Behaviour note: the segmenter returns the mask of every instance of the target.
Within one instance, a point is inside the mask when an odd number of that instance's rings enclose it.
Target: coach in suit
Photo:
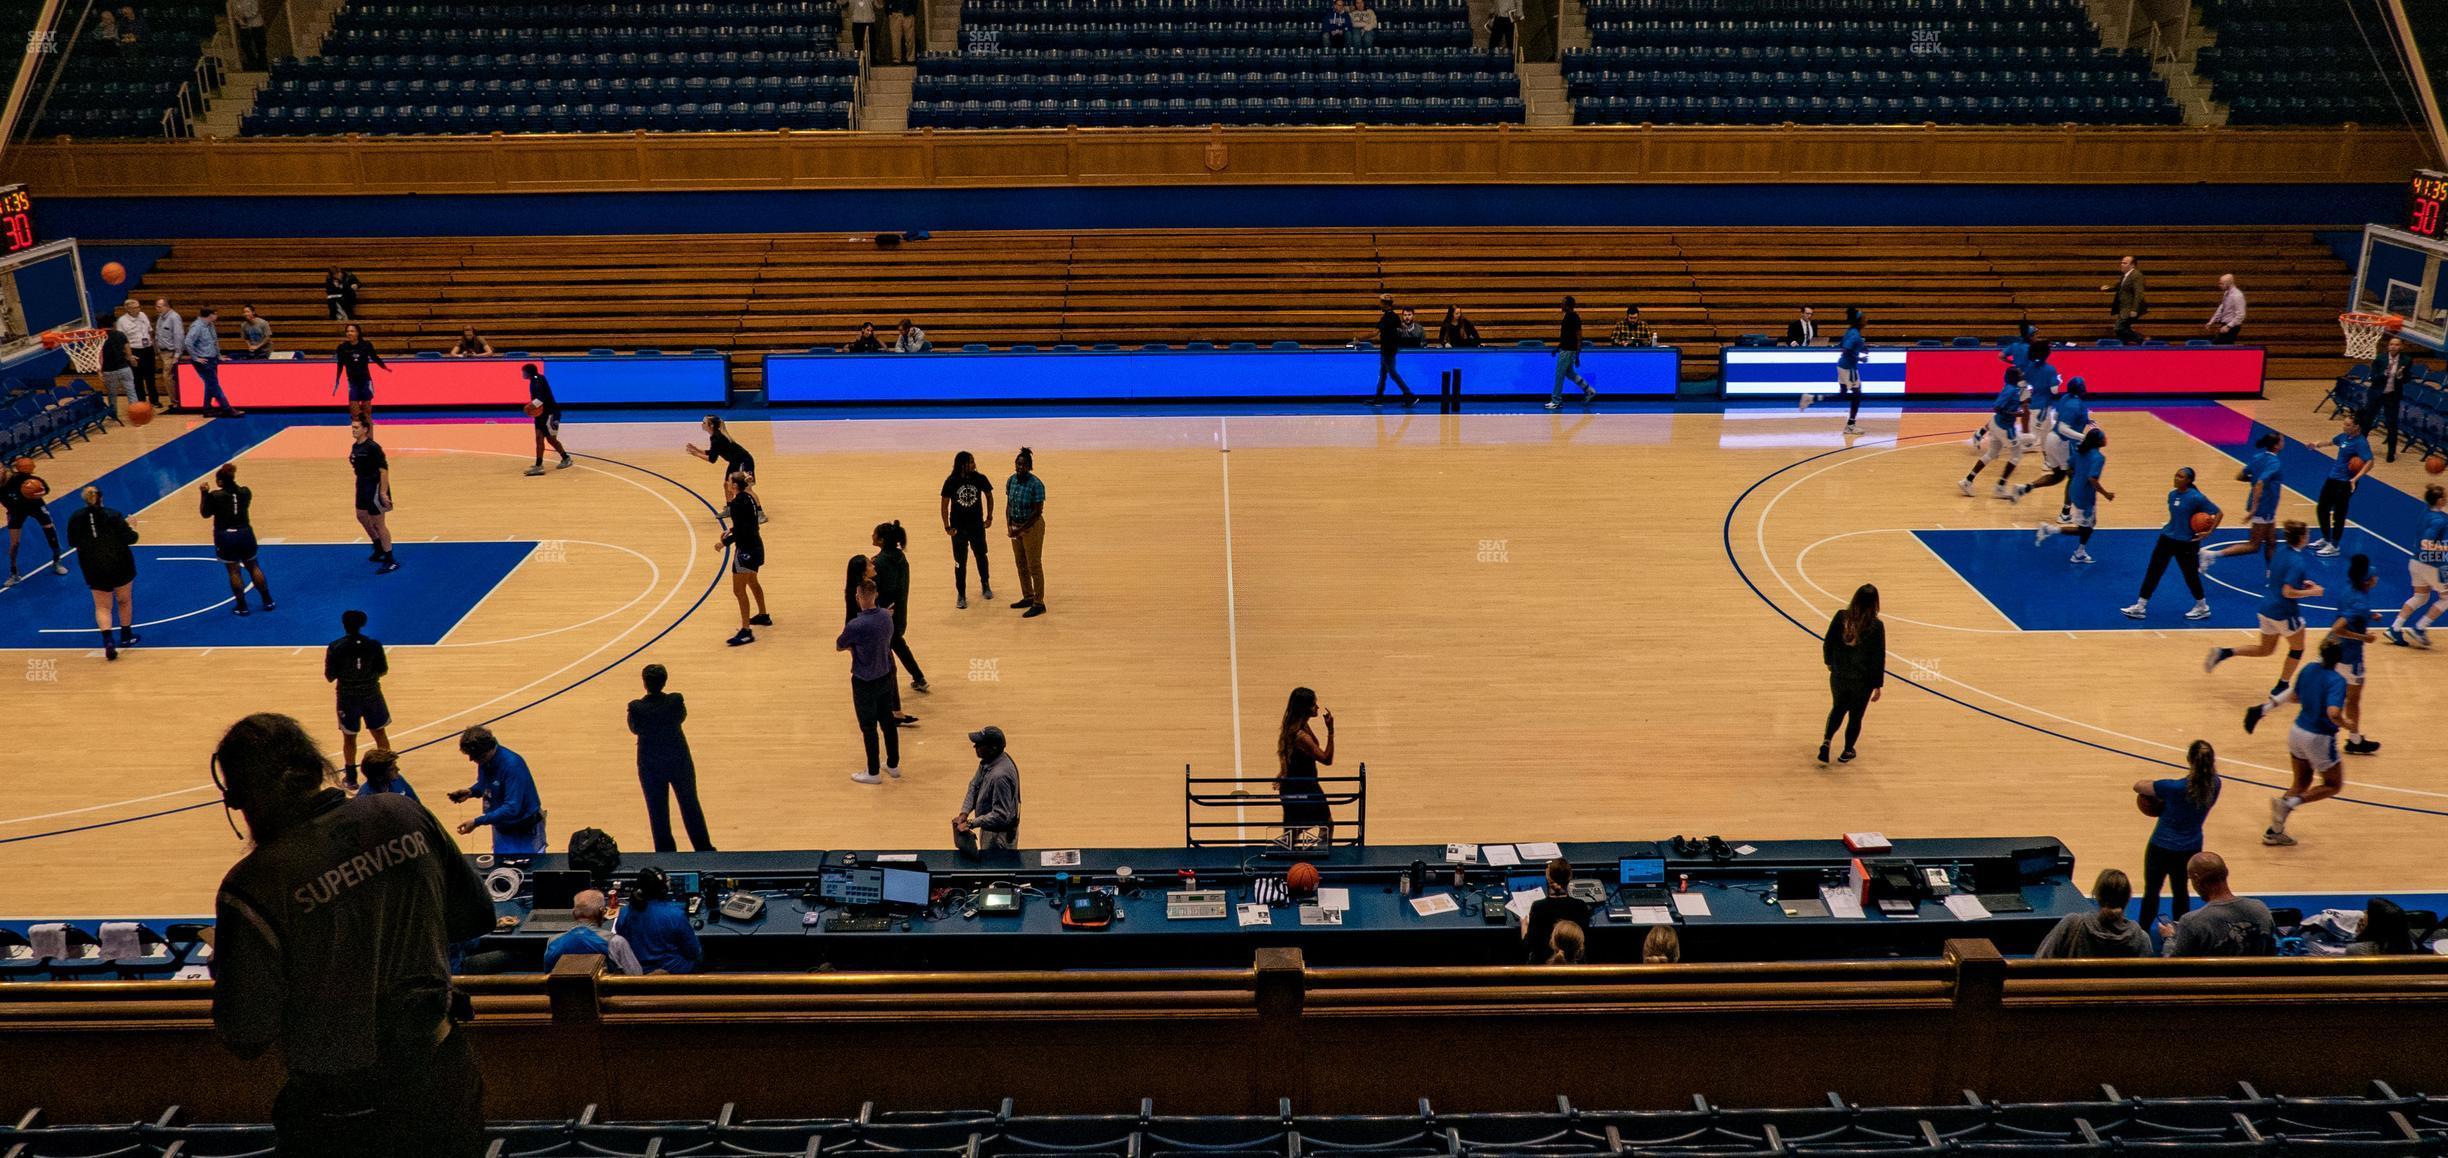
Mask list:
[[[2122,341],[2137,342],[2143,338],[2134,328],[2135,321],[2147,314],[2146,278],[2132,255],[2121,258],[2119,280],[2101,287],[2101,292],[2113,293],[2111,312],[2116,321],[2115,336]]]
[[[1812,308],[1806,305],[1801,307],[1797,318],[1788,324],[1785,344],[1789,346],[1813,346],[1817,344],[1817,332]]]
[[[2358,424],[2367,435],[2375,433],[2381,428],[2376,424],[2384,421],[2387,429],[2386,458],[2390,463],[2396,460],[2404,385],[2414,375],[2414,368],[2401,338],[2391,336],[2370,364],[2370,385],[2364,404],[2358,413]]]

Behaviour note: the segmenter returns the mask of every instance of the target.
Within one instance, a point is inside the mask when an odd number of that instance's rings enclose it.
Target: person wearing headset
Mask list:
[[[684,903],[676,897],[668,872],[658,867],[648,867],[637,877],[634,894],[622,906],[618,927],[644,972],[680,974],[692,973],[704,959],[700,940],[688,917]]]
[[[240,1058],[253,1059],[278,1046],[286,1077],[272,1114],[281,1155],[474,1158],[486,1149],[481,1078],[465,1034],[455,1031],[468,1009],[451,984],[446,947],[489,932],[495,913],[485,887],[440,822],[417,802],[390,792],[352,798],[330,784],[335,772],[301,724],[287,716],[262,712],[237,721],[218,742],[211,764],[226,807],[242,814],[254,845],[223,879],[215,902],[213,1017],[222,1042]]]

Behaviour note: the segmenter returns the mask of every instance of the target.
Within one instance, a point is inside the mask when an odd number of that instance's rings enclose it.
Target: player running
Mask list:
[[[2017,499],[2037,490],[2064,482],[2071,476],[2070,462],[2088,431],[2094,428],[2086,401],[2087,389],[2083,378],[2077,377],[2065,383],[2060,391],[2047,399],[2043,410],[2032,423],[2041,433],[2040,445],[2046,473],[2032,483],[2020,486],[2014,492]],[[2071,499],[2062,505],[2057,519],[2061,523],[2071,522]]]
[[[2129,618],[2140,619],[2146,617],[2148,602],[2170,561],[2175,561],[2196,603],[2184,616],[2188,620],[2204,620],[2212,614],[2198,573],[2199,543],[2215,530],[2224,513],[2195,486],[2196,474],[2190,467],[2177,469],[2173,477],[2173,486],[2165,500],[2170,515],[2156,542],[2136,602],[2120,610]],[[2196,528],[2195,519],[2206,518],[2209,525]]]
[[[235,615],[250,615],[246,593],[249,576],[265,611],[276,611],[276,605],[258,560],[258,544],[251,526],[251,489],[236,484],[237,464],[229,463],[219,467],[214,477],[218,486],[199,484],[199,516],[212,520],[215,556],[223,563],[233,595]]]
[[[2342,644],[2337,671],[2345,682],[2347,691],[2341,719],[2348,735],[2342,750],[2347,754],[2375,754],[2382,744],[2366,738],[2360,730],[2362,700],[2366,677],[2364,648],[2373,638],[2370,592],[2377,582],[2368,556],[2359,553],[2349,560],[2346,591],[2340,599],[2336,619],[2327,638]]]
[[[2301,705],[2288,739],[2293,775],[2291,789],[2270,801],[2271,820],[2262,837],[2264,845],[2291,846],[2298,842],[2285,829],[2292,812],[2307,804],[2338,795],[2344,786],[2337,734],[2343,720],[2347,684],[2335,669],[2343,656],[2343,642],[2332,638],[2320,645],[2320,662],[2304,669],[2295,683],[2263,704],[2248,708],[2243,719],[2246,732],[2252,733],[2264,716],[2290,702]]]
[[[2275,551],[2277,542],[2276,512],[2283,487],[2283,464],[2278,454],[2284,443],[2283,436],[2270,431],[2255,441],[2256,452],[2237,475],[2238,479],[2249,484],[2247,505],[2250,538],[2218,548],[2204,547],[2201,563],[2205,571],[2216,558],[2257,552],[2263,555],[2266,563]]]
[[[2023,454],[2022,427],[2029,422],[2028,405],[2029,391],[2021,371],[2009,368],[2005,373],[2003,385],[1993,402],[1992,420],[1982,430],[1981,452],[1974,467],[1959,483],[1959,490],[1967,497],[1973,496],[1973,480],[2002,452],[2008,461],[1991,495],[2014,502],[2020,494],[2006,484]]]
[[[2095,561],[2086,548],[2097,526],[2096,500],[2103,498],[2113,501],[2116,497],[2101,481],[2105,463],[2104,455],[2105,435],[2103,430],[2093,426],[2086,431],[2071,458],[2068,491],[2070,524],[2041,523],[2036,530],[2035,545],[2044,544],[2053,534],[2075,534],[2079,544],[2068,561],[2075,564],[2089,564]]]
[[[2429,628],[2448,612],[2448,587],[2443,587],[2442,572],[2448,569],[2448,488],[2432,484],[2423,492],[2427,511],[2422,521],[2415,555],[2408,565],[2413,595],[2399,610],[2392,625],[2383,632],[2388,641],[2398,646],[2409,646],[2407,637],[2410,633],[2416,645],[2430,647]],[[2429,602],[2432,608],[2419,624],[2408,624],[2410,619]]]
[[[2286,636],[2289,649],[2278,682],[2271,690],[2272,696],[2284,691],[2303,658],[2306,630],[2298,600],[2324,595],[2324,587],[2310,579],[2302,550],[2308,536],[2308,526],[2297,520],[2289,520],[2284,527],[2285,546],[2273,552],[2267,574],[2267,595],[2258,607],[2260,636],[2252,649],[2210,648],[2204,666],[2205,673],[2212,671],[2227,659],[2238,656],[2261,657],[2275,653],[2279,636]]]
[[[1867,356],[1867,342],[1863,332],[1864,316],[1858,307],[1847,309],[1847,328],[1837,344],[1837,392],[1848,402],[1848,418],[1843,433],[1849,435],[1862,434],[1857,422],[1862,394],[1861,367]],[[1798,398],[1799,408],[1806,411],[1818,400],[1817,396],[1806,393]]]
[[[705,415],[700,426],[709,436],[708,446],[701,448],[689,443],[684,446],[688,454],[703,461],[720,465],[725,479],[735,472],[750,475],[750,484],[753,488],[756,465],[753,455],[728,435],[727,424],[717,415]],[[769,520],[760,500],[756,508],[756,517],[760,525]]]
[[[560,455],[556,469],[567,469],[575,464],[558,437],[562,411],[554,396],[547,378],[534,363],[522,365],[521,373],[527,381],[530,397],[525,409],[534,422],[534,463],[524,474],[529,477],[540,476],[546,472],[543,463],[546,444]]]
[[[374,441],[369,418],[358,418],[351,423],[352,444],[348,460],[354,474],[356,517],[375,548],[368,561],[379,564],[376,574],[387,574],[399,569],[386,517],[394,507],[386,454],[380,444]]]
[[[54,522],[47,511],[48,483],[35,473],[36,462],[30,457],[19,457],[11,462],[7,470],[0,473],[0,510],[5,510],[8,545],[8,574],[1,587],[12,587],[24,581],[17,564],[23,524],[29,521],[36,523],[49,545],[52,557],[51,568],[55,574],[65,576],[68,572],[63,562],[59,539]]]

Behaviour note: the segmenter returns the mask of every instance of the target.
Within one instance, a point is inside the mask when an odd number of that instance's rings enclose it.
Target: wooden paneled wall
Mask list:
[[[283,138],[138,143],[57,141],[19,146],[8,154],[7,179],[27,181],[46,196],[334,194],[1047,186],[1058,185],[1746,183],[2313,183],[2392,181],[2428,161],[2414,132],[2346,127],[2317,129],[1597,126],[1545,130],[1502,126],[1473,128],[1085,129],[884,133],[830,132]]]

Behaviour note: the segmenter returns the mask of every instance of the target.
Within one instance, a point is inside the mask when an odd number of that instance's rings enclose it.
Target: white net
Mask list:
[[[67,352],[73,369],[79,374],[98,374],[101,369],[102,348],[110,331],[99,329],[62,331],[60,335],[60,348]]]
[[[2346,356],[2353,359],[2366,360],[2375,357],[2385,334],[2403,322],[2393,315],[2358,313],[2347,313],[2340,316],[2339,321],[2344,335]]]

